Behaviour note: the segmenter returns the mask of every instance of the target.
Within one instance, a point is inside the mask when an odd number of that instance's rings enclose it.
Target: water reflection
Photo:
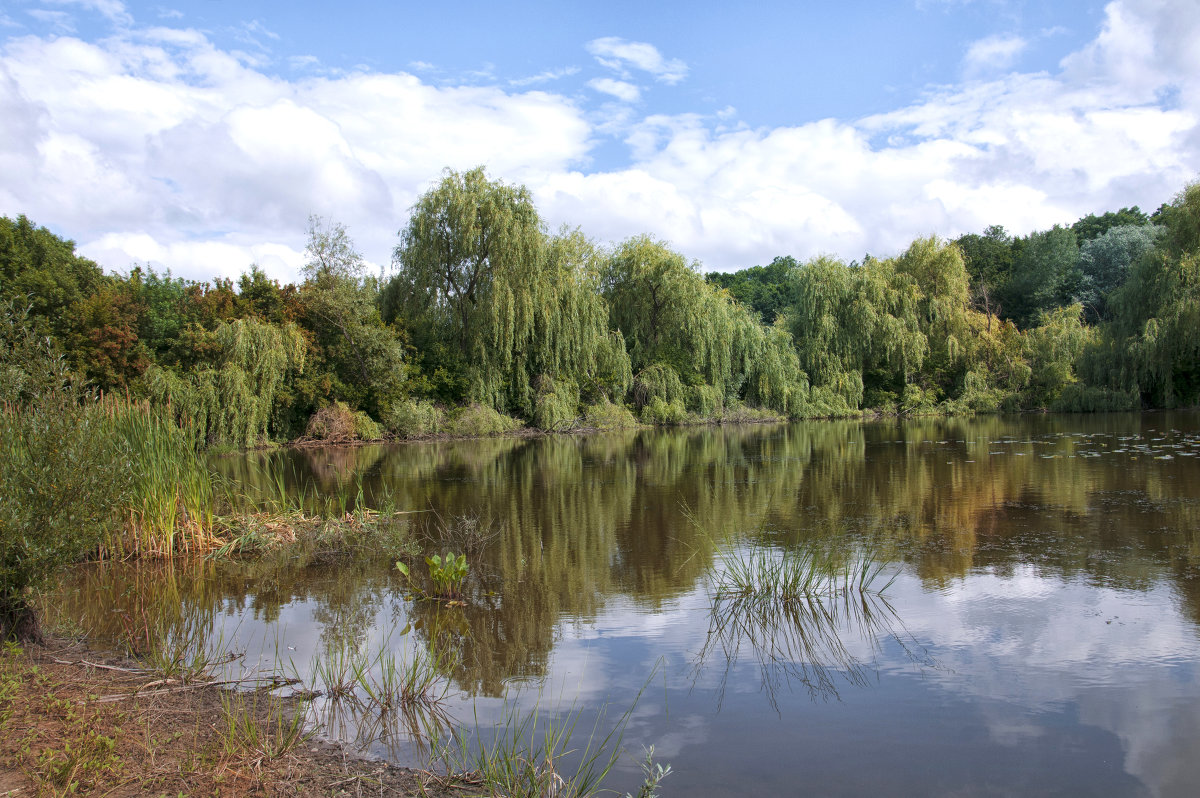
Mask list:
[[[1092,668],[1045,642],[1047,618],[1079,635],[1056,632],[1097,660],[1155,671],[1183,667],[1156,647],[1133,645],[1119,654],[1085,647],[1086,640],[1111,641],[1138,597],[1150,597],[1188,666],[1183,691],[1194,688],[1191,661],[1200,611],[1200,425],[1195,412],[866,422],[630,431],[606,435],[281,451],[218,459],[214,465],[249,492],[269,496],[280,489],[274,474],[318,501],[340,493],[339,502],[391,503],[402,509],[433,511],[448,522],[463,516],[485,519],[500,532],[470,555],[466,608],[405,599],[404,587],[384,555],[325,563],[289,559],[168,566],[107,564],[81,569],[55,605],[97,636],[129,640],[139,618],[184,635],[207,634],[270,650],[275,634],[300,662],[337,645],[379,646],[385,633],[408,629],[405,641],[455,653],[449,679],[464,695],[500,701],[515,683],[562,682],[567,663],[589,658],[596,676],[578,690],[599,690],[665,651],[677,654],[676,666],[703,670],[684,716],[704,718],[722,701],[721,724],[748,717],[733,733],[775,751],[753,726],[764,722],[755,708],[726,692],[744,673],[767,694],[754,703],[777,717],[820,711],[794,702],[889,689],[887,674],[933,655],[947,670],[929,679],[979,715],[997,712],[991,696],[1020,695],[1021,685],[1046,683],[1016,673],[1034,655],[1010,656],[989,640],[1029,640],[1058,687],[1017,702],[1021,716],[997,719],[996,728],[1029,727],[1051,735],[1035,715],[1050,703],[1080,702],[1079,712],[1132,741],[1130,712],[1103,707],[1080,679],[1121,681],[1124,670]],[[843,539],[870,546],[904,573],[903,590],[882,601],[768,607],[713,601],[706,582],[726,537],[786,548]],[[1102,633],[1053,609],[1063,590],[1078,591],[1076,609],[1098,599],[1126,604]],[[705,719],[709,742],[692,746],[732,745]],[[411,738],[412,728],[381,728],[387,739]],[[355,717],[343,728],[352,739],[367,720]],[[1158,744],[1137,756],[1148,763],[1164,750]],[[677,764],[674,789],[689,778]],[[433,534],[423,537],[432,551],[442,542]],[[246,643],[253,627],[266,642]],[[1155,681],[1154,694],[1178,695]],[[969,599],[988,585],[984,601]]]

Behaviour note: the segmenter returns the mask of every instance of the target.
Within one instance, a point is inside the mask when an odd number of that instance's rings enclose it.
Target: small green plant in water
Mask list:
[[[459,597],[462,584],[465,579],[469,569],[465,553],[456,555],[448,551],[444,556],[436,554],[425,558],[429,570],[429,574],[434,584],[434,596],[453,599]],[[395,566],[406,579],[411,579],[410,570],[406,564],[398,560]]]

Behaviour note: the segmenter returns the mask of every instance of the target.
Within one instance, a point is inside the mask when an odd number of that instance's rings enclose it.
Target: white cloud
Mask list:
[[[1110,5],[1096,41],[1064,60],[1058,73],[1015,74],[937,89],[910,106],[856,120],[825,119],[788,127],[752,129],[729,124],[735,112],[638,116],[634,83],[608,78],[588,84],[615,99],[488,86],[434,85],[413,74],[364,71],[287,79],[261,72],[243,54],[219,48],[200,30],[166,27],[136,28],[99,42],[32,36],[8,38],[0,52],[0,214],[23,213],[81,242],[81,250],[113,268],[159,257],[189,277],[206,278],[266,257],[255,245],[279,247],[272,262],[284,270],[303,246],[304,221],[315,212],[344,222],[369,260],[385,264],[410,205],[448,167],[461,170],[485,163],[494,178],[528,184],[551,228],[569,223],[604,241],[650,232],[712,268],[735,268],[789,256],[894,254],[919,234],[955,235],[999,223],[1019,233],[1130,204],[1153,209],[1200,172],[1200,52],[1200,20],[1169,0],[1125,0]],[[598,57],[657,76],[684,75],[649,46],[609,38],[591,43]],[[587,169],[600,141],[619,135],[628,149],[626,164],[599,172]]]
[[[650,43],[630,41],[617,37],[603,37],[588,42],[587,49],[602,65],[615,70],[625,76],[629,68],[641,70],[649,73],[662,82],[673,85],[684,79],[688,71],[688,65],[679,59],[667,59]]]
[[[124,3],[117,0],[40,0],[48,5],[67,6],[74,6],[82,9],[100,14],[114,24],[122,26],[132,25],[133,20]]]
[[[300,251],[305,220],[315,212],[343,221],[371,261],[385,264],[409,206],[446,166],[463,170],[485,163],[495,177],[534,184],[540,175],[562,171],[586,155],[590,131],[582,111],[568,98],[536,91],[513,93],[486,87],[436,88],[408,74],[363,74],[287,81],[258,72],[196,31],[154,27],[100,42],[30,37],[8,40],[0,54],[0,213],[24,213],[79,240],[82,250],[114,268],[158,257],[183,259],[161,262],[195,279],[242,269],[259,257],[252,244],[260,242]]]
[[[975,41],[970,45],[964,58],[964,68],[968,75],[972,75],[990,71],[1006,69],[1012,66],[1023,51],[1027,48],[1028,42],[1020,36],[1012,35],[994,35]]]
[[[558,80],[576,74],[580,71],[579,67],[573,66],[563,68],[544,71],[535,75],[522,78],[509,80],[508,85],[520,87],[539,84]]]
[[[50,26],[60,33],[75,33],[74,18],[66,12],[43,9],[31,9],[27,13],[36,20]]]
[[[627,82],[608,78],[598,78],[588,81],[587,85],[594,90],[614,97],[624,102],[637,102],[640,98],[640,90],[637,86]]]

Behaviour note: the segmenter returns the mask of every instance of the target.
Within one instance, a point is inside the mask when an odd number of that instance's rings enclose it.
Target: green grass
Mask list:
[[[222,707],[221,722],[217,729],[223,754],[232,758],[275,759],[296,748],[311,736],[304,728],[305,713],[302,706],[290,711],[279,697],[257,691],[253,693],[223,693],[221,699]]]
[[[480,790],[485,795],[518,798],[541,798],[546,795],[570,798],[595,795],[620,756],[620,742],[628,717],[627,713],[615,728],[601,735],[602,711],[583,746],[573,740],[576,734],[580,713],[574,710],[561,719],[545,716],[538,710],[523,714],[510,707],[496,728],[490,741],[480,745],[471,741],[484,737],[477,717],[473,736],[461,727],[456,729],[448,740],[435,741],[436,757],[456,779]],[[574,754],[579,761],[568,770],[565,760]]]
[[[815,597],[870,593],[881,594],[889,588],[896,578],[895,574],[885,580],[882,576],[887,564],[870,549],[843,549],[827,543],[779,549],[759,543],[752,543],[740,546],[727,546],[719,556],[720,565],[715,574],[715,594],[718,599],[734,596],[761,596],[783,601]]]

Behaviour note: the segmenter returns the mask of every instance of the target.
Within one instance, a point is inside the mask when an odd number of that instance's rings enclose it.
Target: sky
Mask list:
[[[894,0],[890,2],[691,2],[333,3],[233,1],[1,0],[0,5],[0,215],[23,215],[76,242],[81,253],[118,273],[144,264],[194,280],[239,276],[253,263],[285,282],[299,275],[310,215],[344,225],[369,264],[385,273],[414,201],[451,170],[485,166],[491,179],[528,186],[549,231],[568,224],[604,245],[647,232],[709,271],[745,268],[781,257],[896,255],[920,235],[950,238],[998,224],[1019,235],[1134,204],[1150,212],[1200,176],[1200,4],[1195,0],[1033,1],[1011,0]]]

